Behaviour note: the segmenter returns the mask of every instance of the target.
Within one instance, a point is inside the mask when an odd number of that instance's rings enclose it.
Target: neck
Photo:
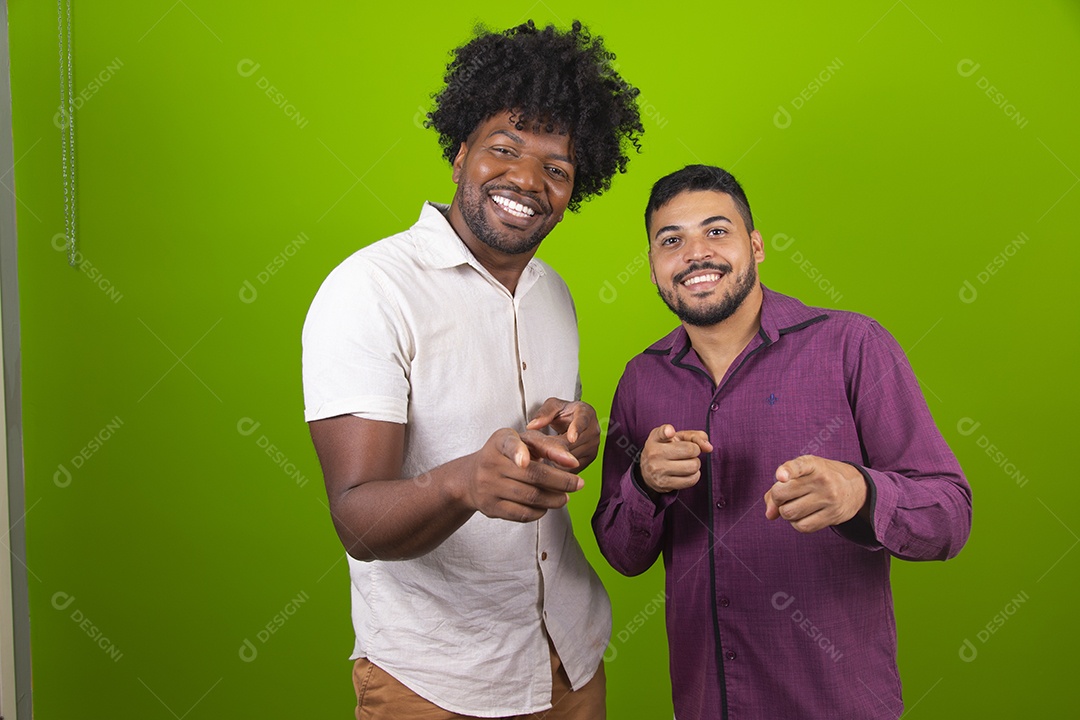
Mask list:
[[[446,215],[448,221],[456,233],[479,263],[501,284],[513,295],[522,273],[536,253],[537,248],[518,254],[509,254],[492,247],[478,239],[469,228],[462,215],[455,197]]]
[[[759,329],[762,299],[762,292],[760,284],[756,284],[754,288],[735,312],[725,320],[712,326],[696,326],[683,323],[694,349],[712,376],[715,384],[719,385],[731,364],[746,347]]]

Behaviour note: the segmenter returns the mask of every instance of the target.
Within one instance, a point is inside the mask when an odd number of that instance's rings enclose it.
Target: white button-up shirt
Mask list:
[[[407,424],[403,476],[423,483],[425,471],[478,450],[495,430],[506,427],[523,430],[528,418],[548,397],[579,398],[577,329],[574,307],[567,286],[549,266],[535,258],[526,266],[513,295],[482,266],[448,224],[443,207],[428,203],[413,228],[359,250],[330,273],[313,300],[303,330],[303,376],[307,422],[349,413],[367,419]],[[611,633],[611,612],[607,595],[574,536],[567,508],[549,511],[539,521],[523,524],[490,518],[478,513],[433,551],[412,560],[361,562],[349,557],[356,642],[353,658],[365,656],[423,697],[450,711],[484,718],[530,713],[550,708],[551,674],[545,627],[575,688],[583,686],[597,670]]]

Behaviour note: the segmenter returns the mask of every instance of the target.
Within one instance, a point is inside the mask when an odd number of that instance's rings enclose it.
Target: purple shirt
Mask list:
[[[603,460],[603,487],[593,526],[602,553],[620,573],[642,574],[662,551],[666,570],[667,622],[674,704],[677,720],[775,718],[897,718],[903,713],[889,572],[891,556],[914,561],[954,557],[968,537],[971,519],[970,490],[957,461],[936,427],[901,347],[877,322],[859,314],[810,307],[763,287],[761,328],[716,387],[681,326],[629,362],[615,394]],[[859,519],[811,534],[801,534],[783,520],[766,521],[763,498],[781,464],[804,453],[852,463],[865,475],[872,505],[873,529]],[[655,504],[636,483],[636,456],[652,429],[663,424],[706,431],[715,450],[702,460],[702,477],[695,486],[663,495]]]

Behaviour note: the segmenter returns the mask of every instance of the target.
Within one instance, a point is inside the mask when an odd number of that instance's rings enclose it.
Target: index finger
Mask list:
[[[523,469],[528,466],[530,459],[528,446],[524,443],[519,435],[511,429],[503,435],[499,447],[499,451],[516,465]]]
[[[562,414],[568,402],[555,397],[549,397],[541,406],[533,417],[528,423],[526,429],[537,429],[545,427],[553,422],[555,418]]]
[[[548,435],[535,430],[527,430],[521,434],[520,439],[527,447],[530,453],[536,458],[549,460],[565,467],[572,468],[579,466],[579,461],[570,451],[566,443],[569,438],[564,439],[559,436]]]
[[[597,423],[595,409],[590,405],[582,401],[575,401],[564,409],[572,412],[570,424],[566,432],[567,439],[572,444],[576,443],[583,433]]]
[[[684,430],[675,433],[675,440],[692,442],[698,445],[702,452],[712,452],[713,447],[707,435],[704,431],[696,430]]]
[[[665,424],[655,428],[651,431],[648,439],[656,442],[665,443],[671,442],[677,434],[674,428],[671,424]]]

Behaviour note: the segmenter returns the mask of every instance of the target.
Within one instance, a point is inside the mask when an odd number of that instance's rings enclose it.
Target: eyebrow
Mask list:
[[[496,135],[503,134],[516,144],[520,146],[525,145],[525,141],[519,136],[505,129],[498,129],[489,134],[488,139]],[[562,154],[551,154],[549,158],[572,165],[574,164],[570,157]]]
[[[704,219],[699,225],[699,227],[704,227],[722,221],[732,225],[735,225],[730,219],[722,215],[717,215]],[[669,225],[661,227],[657,230],[653,237],[655,239],[665,232],[670,231],[678,231],[683,229],[683,226],[679,225]]]

